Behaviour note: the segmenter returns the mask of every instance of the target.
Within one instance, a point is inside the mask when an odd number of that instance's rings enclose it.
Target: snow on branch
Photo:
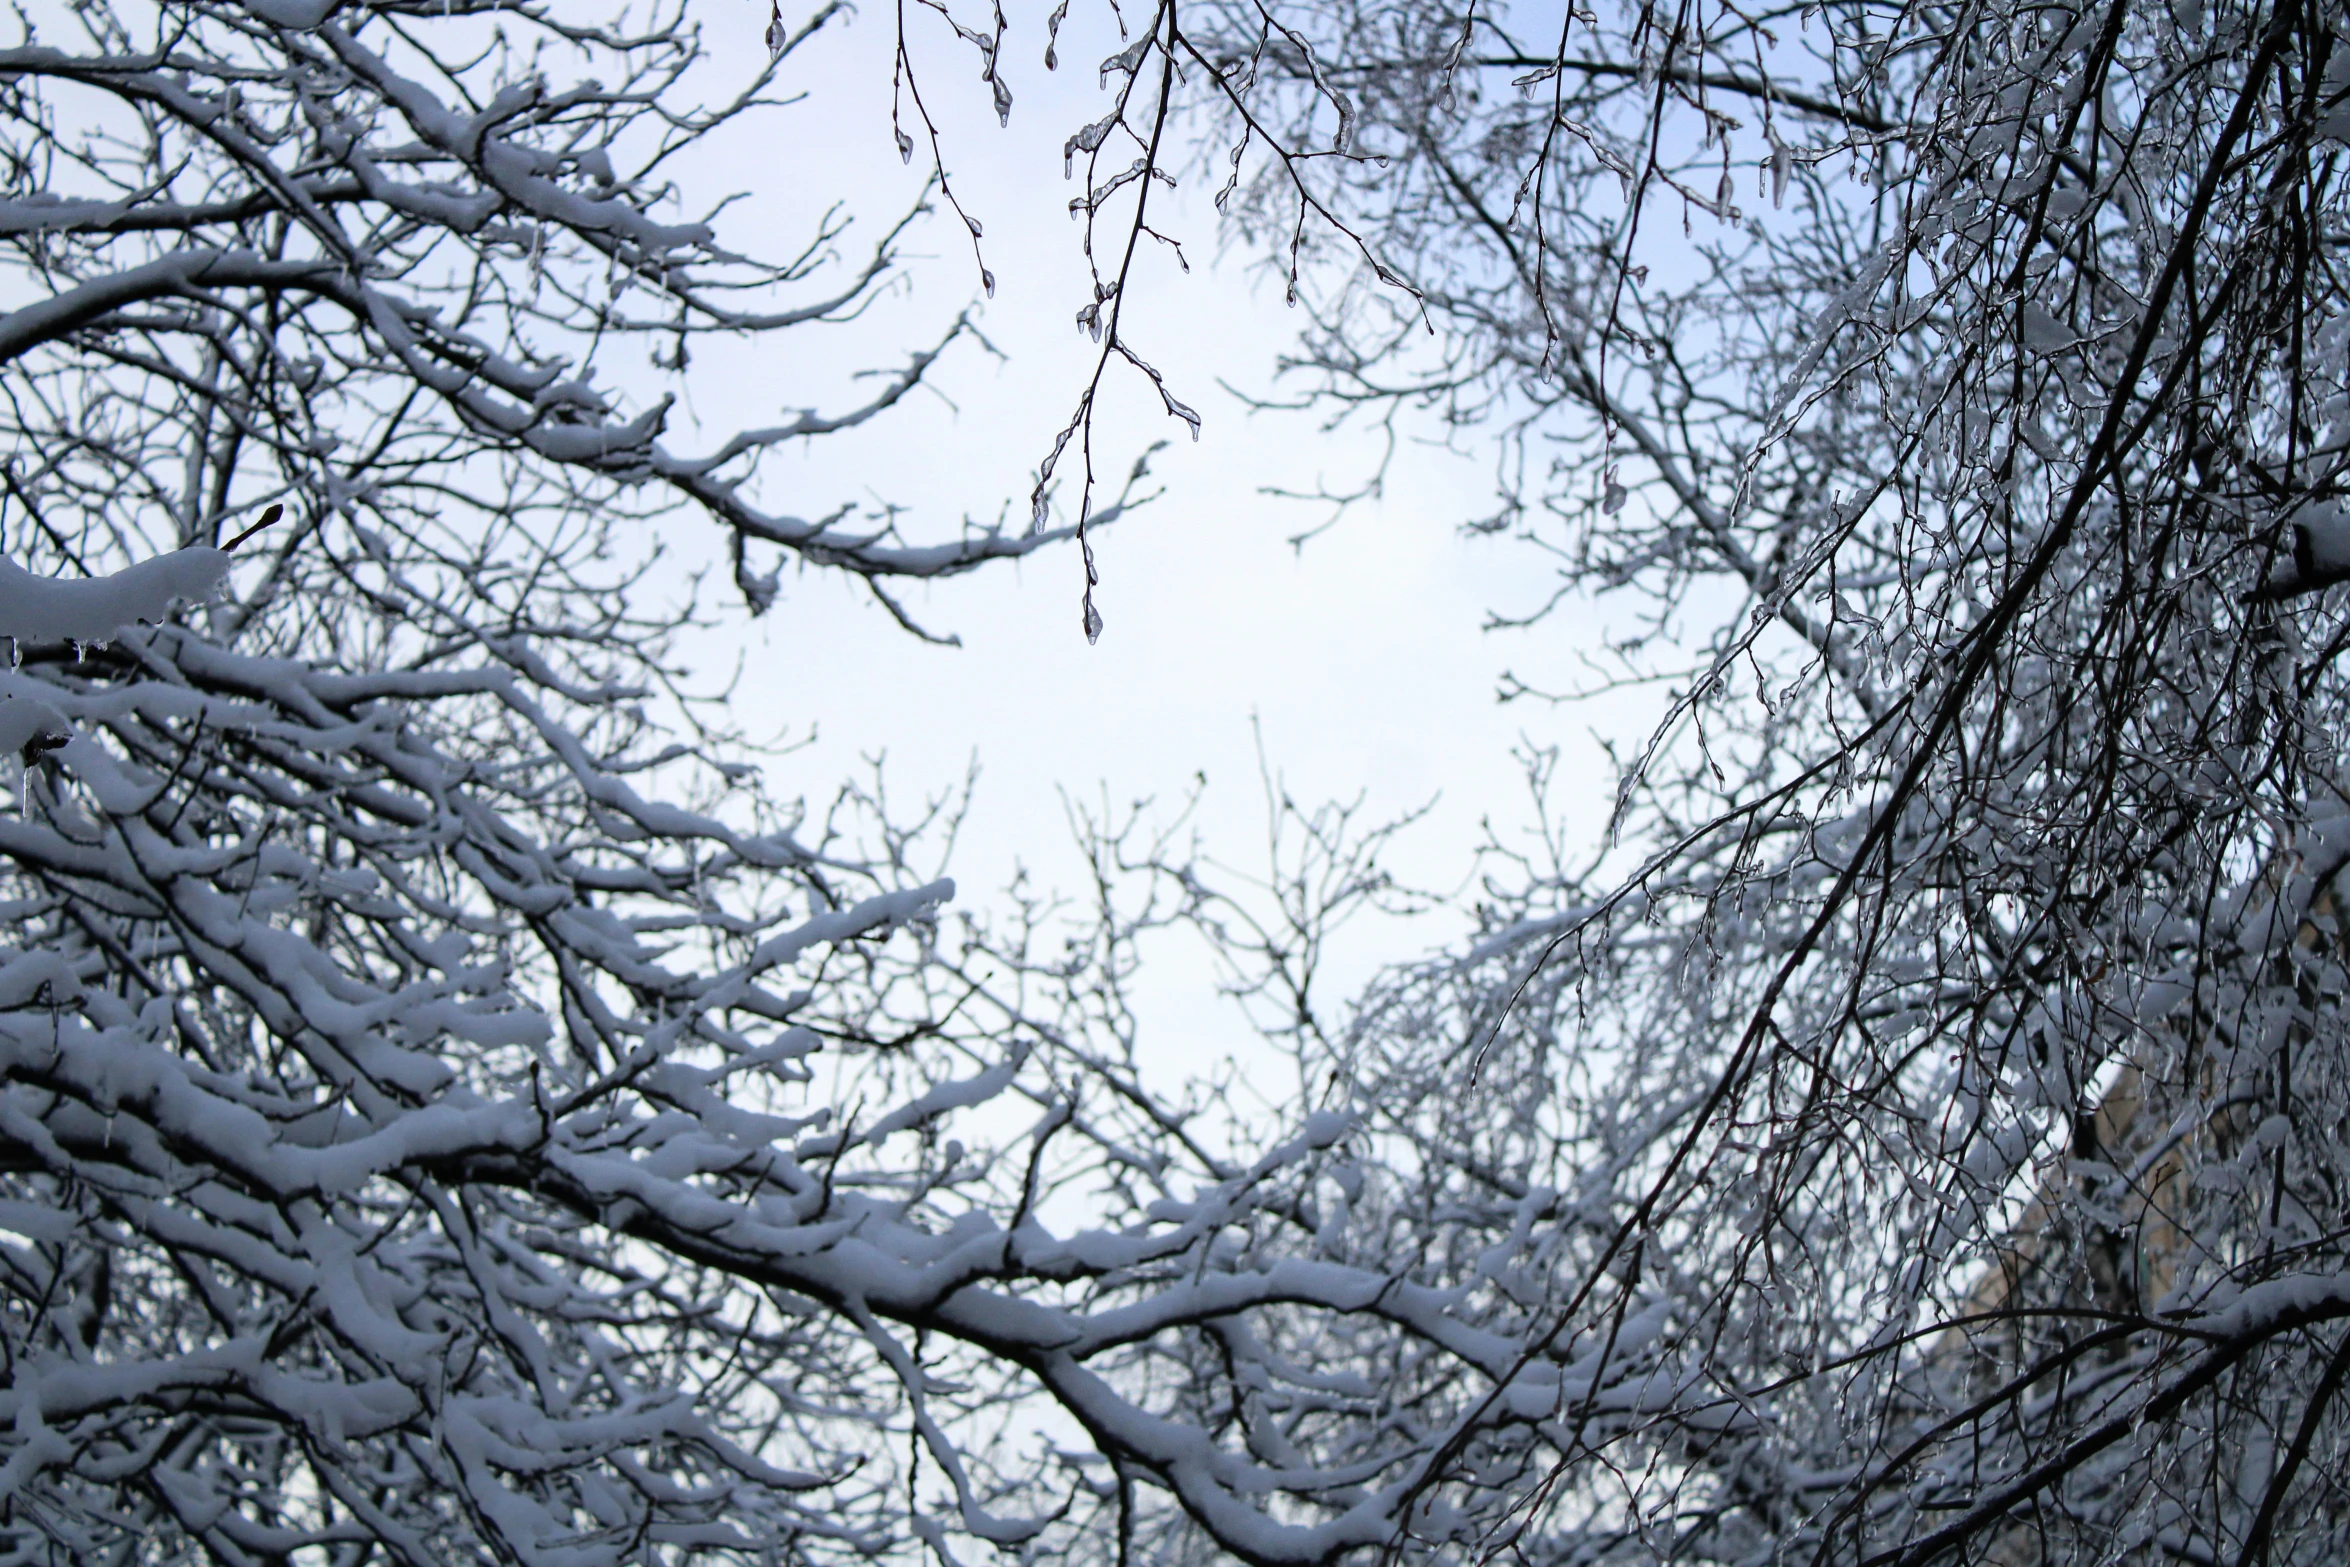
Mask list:
[[[232,560],[222,550],[198,546],[136,561],[108,575],[78,580],[36,576],[17,563],[0,556],[0,636],[18,641],[51,640],[103,645],[125,627],[163,621],[176,603],[200,603],[224,580]]]
[[[1536,549],[1543,587],[1494,611],[1497,626],[1561,616],[1581,672],[1505,677],[1505,697],[1652,699],[1599,787],[1545,751],[1528,757],[1537,800],[1580,786],[1608,809],[1604,843],[1575,842],[1566,808],[1490,844],[1469,942],[1381,978],[1344,1029],[1300,1034],[1300,1082],[1338,1081],[1368,1111],[1344,1233],[1379,1219],[1449,1261],[1421,1215],[1516,1212],[1539,1276],[1499,1249],[1486,1276],[1541,1318],[1526,1363],[1641,1339],[1662,1301],[1649,1426],[1568,1425],[1558,1446],[1511,1445],[1464,1415],[1404,1487],[1395,1556],[1570,1562],[2327,1561],[2344,1554],[2350,1360],[2340,1329],[2350,966],[2343,916],[2350,659],[2350,294],[2335,260],[2350,213],[2342,151],[2350,43],[2341,13],[2242,0],[1924,10],[1852,0],[1780,10],[1304,1],[1186,9],[1187,36],[1218,71],[1234,227],[1303,307],[1289,397],[1330,417],[1493,438],[1499,493],[1457,519]],[[1309,210],[1363,239],[1297,258]],[[1317,156],[1338,119],[1374,164]],[[1399,1171],[1421,1208],[1374,1206]]]
[[[1368,1166],[1369,1122],[1344,1104],[1283,1110],[1260,1128],[1142,1070],[1111,1002],[1142,925],[1111,913],[1091,946],[1055,914],[962,910],[938,862],[952,819],[895,815],[876,781],[814,808],[779,787],[680,662],[703,607],[650,580],[658,532],[680,513],[711,523],[754,610],[781,554],[880,584],[1027,554],[1067,530],[900,533],[895,514],[792,513],[761,471],[766,454],[888,413],[971,328],[957,316],[849,406],[756,420],[679,450],[669,414],[705,334],[787,335],[856,313],[894,273],[900,228],[844,264],[831,223],[783,263],[728,249],[715,205],[670,183],[683,148],[782,95],[772,71],[717,102],[695,28],[676,5],[607,25],[533,5],[196,1],[155,11],[92,3],[0,55],[0,265],[18,285],[0,319],[0,625],[22,662],[0,678],[0,741],[32,761],[0,832],[0,1556],[607,1563],[916,1561],[929,1551],[1096,1563],[1139,1537],[1183,1557],[1316,1563],[1398,1534],[1425,1466],[1462,1430],[1526,1452],[1639,1418],[1674,1378],[1646,1313],[1618,1351],[1539,1343],[1540,1202],[1447,1204],[1434,1232],[1393,1229],[1421,1188]]]

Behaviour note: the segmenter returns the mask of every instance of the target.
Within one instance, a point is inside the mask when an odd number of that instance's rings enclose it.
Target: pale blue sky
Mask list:
[[[1589,835],[1604,821],[1608,781],[1586,736],[1593,721],[1638,728],[1635,707],[1557,710],[1493,700],[1500,669],[1564,683],[1589,619],[1569,612],[1530,633],[1482,633],[1487,608],[1533,604],[1548,592],[1548,563],[1520,542],[1463,539],[1457,522],[1488,508],[1488,459],[1408,444],[1391,469],[1388,492],[1297,553],[1285,540],[1322,514],[1258,491],[1356,480],[1376,458],[1376,439],[1292,414],[1251,415],[1217,381],[1263,390],[1297,317],[1232,254],[1220,263],[1205,193],[1185,190],[1162,220],[1186,241],[1191,275],[1155,254],[1129,316],[1139,345],[1206,421],[1196,446],[1135,373],[1114,370],[1103,422],[1112,481],[1150,440],[1173,440],[1155,463],[1166,496],[1099,540],[1105,637],[1089,649],[1079,630],[1080,565],[1072,549],[904,593],[907,609],[965,646],[929,648],[898,631],[860,589],[822,574],[786,575],[783,600],[767,618],[720,640],[746,660],[740,714],[752,728],[817,739],[777,765],[785,789],[821,796],[863,756],[887,751],[893,786],[909,795],[951,785],[976,753],[984,776],[955,869],[967,899],[984,900],[1020,860],[1050,884],[1076,880],[1058,789],[1173,801],[1202,770],[1211,782],[1203,824],[1219,857],[1248,866],[1261,859],[1262,818],[1250,716],[1301,802],[1365,792],[1374,815],[1442,796],[1397,867],[1423,883],[1458,884],[1486,816],[1522,822],[1526,792],[1510,750],[1522,734],[1569,747],[1560,800]],[[956,192],[981,220],[998,289],[980,324],[1009,360],[958,347],[936,372],[938,389],[860,432],[812,443],[797,460],[809,514],[873,496],[907,507],[912,537],[949,532],[962,514],[1021,513],[1033,473],[1089,372],[1093,347],[1071,323],[1086,290],[1060,144],[1101,110],[1094,67],[1105,50],[1072,14],[1054,78],[1041,71],[1041,22],[1015,8],[1005,54],[1017,101],[1009,131],[997,128],[967,50],[912,7]],[[708,167],[754,192],[733,219],[776,250],[828,199],[849,198],[873,224],[912,200],[926,160],[900,165],[886,121],[891,14],[876,7],[816,54],[821,93],[723,151]],[[699,366],[695,410],[708,418],[755,420],[832,393],[846,367],[884,363],[977,295],[975,268],[951,216],[925,229],[908,290],[863,321],[792,345],[810,357]],[[1342,954],[1341,982],[1461,928],[1454,919],[1418,935],[1365,929]],[[1222,1029],[1194,970],[1175,966],[1160,987],[1170,1030]],[[743,0],[709,0],[705,26],[756,32]]]

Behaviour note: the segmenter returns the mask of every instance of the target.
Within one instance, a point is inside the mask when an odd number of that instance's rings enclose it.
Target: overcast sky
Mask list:
[[[1511,749],[1521,736],[1568,747],[1562,804],[1596,834],[1608,786],[1586,731],[1630,714],[1495,703],[1501,669],[1564,684],[1589,618],[1569,611],[1529,634],[1481,631],[1488,608],[1529,606],[1550,591],[1548,565],[1522,542],[1462,538],[1457,523],[1490,508],[1487,457],[1409,443],[1392,466],[1385,500],[1361,506],[1299,553],[1286,540],[1325,514],[1259,490],[1357,483],[1380,449],[1368,431],[1324,432],[1312,415],[1250,413],[1218,381],[1263,392],[1297,317],[1240,253],[1222,257],[1205,195],[1183,191],[1169,227],[1187,241],[1190,276],[1156,254],[1127,318],[1140,348],[1205,420],[1196,446],[1134,373],[1114,370],[1104,426],[1114,475],[1150,440],[1173,440],[1154,465],[1165,495],[1099,539],[1105,636],[1088,648],[1079,629],[1080,564],[1073,549],[907,592],[906,607],[961,648],[927,647],[898,630],[860,589],[819,572],[792,578],[770,616],[718,638],[711,656],[745,659],[739,711],[751,728],[816,741],[776,765],[784,790],[822,796],[864,756],[887,752],[892,788],[910,794],[952,785],[976,755],[983,779],[955,867],[966,900],[985,899],[1021,861],[1050,883],[1076,880],[1059,791],[1172,801],[1204,771],[1210,849],[1235,864],[1260,864],[1263,816],[1250,719],[1300,801],[1365,794],[1375,815],[1438,799],[1398,866],[1421,883],[1459,884],[1486,818],[1523,822],[1525,789]],[[881,497],[908,509],[908,534],[936,538],[964,516],[1022,512],[1034,472],[1090,371],[1093,348],[1071,322],[1086,289],[1060,149],[1071,130],[1102,113],[1094,66],[1116,41],[1064,31],[1059,73],[1045,77],[1039,26],[1016,10],[1006,52],[1017,100],[1010,129],[998,129],[967,50],[932,25],[917,33],[957,195],[981,221],[998,288],[979,321],[1004,360],[962,344],[936,372],[937,390],[860,432],[811,443],[797,462],[805,514]],[[796,249],[813,213],[847,200],[868,230],[914,199],[926,160],[900,165],[887,124],[891,13],[877,8],[814,49],[795,77],[812,97],[728,144],[696,175],[749,190],[727,239]],[[952,218],[923,228],[907,289],[863,321],[792,345],[797,357],[700,366],[692,411],[711,421],[748,421],[837,396],[847,369],[889,364],[978,295],[976,268]],[[1158,988],[1172,1033],[1222,1029],[1194,968],[1171,963]],[[1417,934],[1367,931],[1345,952],[1345,981],[1461,929],[1457,918]],[[756,40],[744,0],[707,0],[705,26]]]

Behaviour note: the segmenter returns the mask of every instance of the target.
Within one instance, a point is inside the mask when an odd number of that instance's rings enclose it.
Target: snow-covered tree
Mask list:
[[[1474,949],[1393,975],[1318,1056],[1357,1096],[1369,1182],[1351,1234],[1515,1213],[1514,1261],[1486,1272],[1533,1367],[1645,1365],[1637,1384],[1570,1372],[1526,1425],[1452,1429],[1414,1477],[1410,1539],[1449,1559],[1847,1562],[2339,1561],[2350,1534],[2350,1039],[2340,876],[2350,864],[2350,616],[2334,586],[2348,580],[2350,24],[2340,7],[2244,0],[1489,6],[1446,0],[1302,0],[1186,9],[1182,40],[1238,176],[1230,210],[1295,278],[1312,320],[1293,367],[1329,409],[1404,427],[1417,409],[1502,438],[1502,509],[1478,526],[1519,532],[1556,565],[1555,596],[1504,610],[1523,622],[1599,594],[1612,655],[1591,679],[1523,673],[1504,694],[1559,700],[1632,682],[1668,693],[1654,740],[1625,751],[1612,842],[1589,853],[1547,840],[1496,872]]]
[[[717,613],[767,609],[790,561],[890,586],[1031,552],[1060,531],[900,533],[894,515],[796,514],[767,453],[887,412],[964,328],[951,321],[861,403],[681,441],[662,400],[710,333],[787,343],[862,306],[892,270],[893,234],[847,265],[836,229],[775,264],[739,255],[681,173],[701,138],[777,97],[839,11],[774,24],[720,99],[681,7],[597,17],[529,0],[92,0],[1,49],[1,625],[0,738],[22,763],[0,825],[0,1560],[267,1562],[1697,1560],[2328,1560],[2342,1551],[2350,1454],[2350,1084],[2337,878],[2350,858],[2345,744],[2343,159],[2350,50],[2338,13],[2246,3],[1491,9],[1427,0],[1130,9],[1103,117],[1069,140],[1097,280],[1080,322],[1146,375],[1128,295],[1189,90],[1229,133],[1232,208],[1293,272],[1312,325],[1298,366],[1336,406],[1504,432],[1502,513],[1559,562],[1561,594],[1613,590],[1620,678],[1671,685],[1669,721],[1625,764],[1615,840],[1586,860],[1555,838],[1497,868],[1472,948],[1392,973],[1345,1014],[1313,993],[1322,936],[1389,886],[1346,814],[1276,807],[1276,898],[1230,899],[1170,841],[1103,824],[1093,906],[949,915],[951,807],[894,813],[876,785],[797,806],[684,673],[652,527],[693,519],[732,567]],[[1126,1000],[1141,938],[1176,921],[1209,931],[1306,1092],[1259,1145],[1206,1082],[1169,1093]],[[1001,103],[1004,22],[956,24]],[[1063,440],[1091,487],[1093,380]]]
[[[1139,937],[1176,919],[1209,925],[1308,1055],[1324,1041],[1306,996],[1316,933],[1386,888],[1343,816],[1280,817],[1298,854],[1279,915],[1253,927],[1160,842],[1105,835],[1093,914],[1018,902],[992,923],[944,914],[951,806],[893,813],[875,785],[796,805],[678,665],[695,603],[658,570],[653,528],[703,527],[732,571],[711,612],[766,609],[790,561],[890,586],[1025,554],[1063,531],[900,533],[894,516],[798,515],[767,454],[885,412],[964,328],[953,322],[860,403],[682,440],[663,397],[712,333],[786,349],[865,304],[891,272],[895,233],[844,263],[854,232],[827,225],[783,262],[739,255],[684,175],[705,136],[781,96],[839,6],[712,66],[682,5],[599,15],[535,0],[96,0],[29,14],[0,58],[0,636],[0,730],[12,767],[0,849],[0,1561],[359,1564],[1061,1560],[1320,1562],[1389,1546],[1464,1432],[1530,1433],[1634,1406],[1631,1342],[1558,1360],[1524,1336],[1520,1260],[1545,1248],[1556,1200],[1500,1171],[1513,1197],[1455,1198],[1452,1166],[1373,1168],[1346,1084],[1328,1080],[1253,1147],[1207,1085],[1142,1071],[1127,993]]]

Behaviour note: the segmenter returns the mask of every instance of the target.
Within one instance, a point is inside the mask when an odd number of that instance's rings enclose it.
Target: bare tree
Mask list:
[[[1599,593],[1618,604],[1598,682],[1665,686],[1664,724],[1624,758],[1612,842],[1582,859],[1554,838],[1496,869],[1473,950],[1396,973],[1319,1058],[1363,1106],[1378,1220],[1406,1249],[1515,1215],[1490,1285],[1519,1304],[1520,1378],[1566,1363],[1537,1420],[1491,1424],[1527,1383],[1491,1386],[1413,1471],[1394,1551],[1538,1561],[2336,1561],[2350,1538],[2350,1072],[2337,880],[2349,862],[2344,514],[2350,41],[2339,7],[2221,3],[1564,7],[1311,2],[1202,6],[1185,24],[1237,173],[1233,213],[1304,290],[1312,325],[1292,367],[1330,409],[1396,422],[1418,407],[1503,438],[1499,514],[1557,564],[1557,594],[1517,620]],[[1530,676],[1504,694],[1566,701],[1597,686]]]

